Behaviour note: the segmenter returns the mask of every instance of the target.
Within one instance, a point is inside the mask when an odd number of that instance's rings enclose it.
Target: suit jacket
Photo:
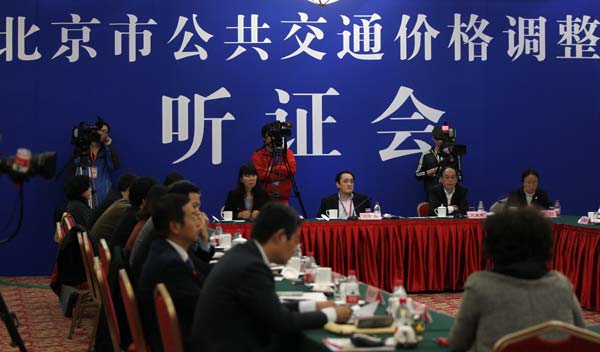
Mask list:
[[[442,183],[432,188],[429,194],[429,215],[434,216],[435,214],[434,209],[442,205],[445,206],[455,205],[459,207],[458,213],[462,214],[466,214],[468,210],[467,192],[467,188],[459,184],[456,184],[454,193],[449,203],[448,203],[444,189]],[[456,211],[452,213],[456,215]]]
[[[234,215],[234,219],[238,219],[238,213],[246,209],[244,200],[245,194],[241,193],[237,190],[233,190],[228,193],[224,208],[225,211],[232,211]],[[269,197],[265,190],[260,190],[255,192],[253,189],[253,202],[252,209],[248,210],[259,210],[263,205],[269,201]]]
[[[522,187],[521,188],[514,190],[509,194],[507,202],[505,207],[527,207],[527,202],[525,193]],[[538,188],[533,196],[532,203],[530,203],[539,208],[548,209],[552,204],[547,194],[543,189]]]
[[[201,286],[205,278],[204,274],[198,270],[192,271],[183,261],[181,257],[173,247],[166,240],[158,239],[153,242],[139,281],[139,291],[140,310],[143,328],[151,351],[163,351],[157,320],[153,295],[157,283],[164,283],[172,298],[179,322],[184,345],[189,345],[190,332],[195,306],[201,291]],[[190,257],[197,269],[198,265],[193,256]]]
[[[251,240],[231,249],[212,270],[210,275],[206,281],[196,307],[192,331],[194,351],[210,352],[215,351],[276,351],[282,348],[278,342],[304,329],[321,328],[327,321],[326,315],[320,311],[302,313],[294,312],[281,303],[275,291],[274,279],[269,267],[265,264],[255,241]]]
[[[360,212],[365,212],[365,208],[371,208],[369,199],[367,195],[357,193],[353,193],[353,214],[350,214],[350,216],[354,215],[358,216]],[[321,217],[321,214],[325,214],[327,209],[339,209],[339,199],[338,192],[329,196],[322,198],[318,214],[317,213],[316,217]],[[358,208],[354,207],[358,206]]]

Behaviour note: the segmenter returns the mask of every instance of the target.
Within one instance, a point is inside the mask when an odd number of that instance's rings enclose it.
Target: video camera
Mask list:
[[[284,138],[290,137],[292,133],[292,129],[293,124],[288,121],[283,122],[279,121],[274,121],[276,122],[271,123],[265,134],[272,138],[271,139],[275,146],[282,146]]]
[[[55,173],[56,161],[56,152],[46,152],[32,155],[30,151],[26,149],[19,149],[16,156],[8,157],[4,157],[0,156],[0,174],[4,173],[9,175],[12,180],[16,182],[22,182],[30,177],[39,175],[46,179],[52,179]]]
[[[434,127],[433,132],[433,138],[437,140],[442,140],[443,143],[440,149],[443,153],[453,155],[453,156],[464,155],[467,153],[467,146],[463,144],[456,144],[456,128],[449,126],[446,122],[442,126],[438,126]]]

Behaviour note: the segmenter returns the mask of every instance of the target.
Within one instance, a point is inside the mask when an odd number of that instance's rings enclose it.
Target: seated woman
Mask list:
[[[246,164],[241,166],[238,175],[237,184],[237,188],[228,193],[224,208],[224,211],[232,211],[234,215],[234,219],[248,219],[255,218],[258,214],[261,207],[269,200],[268,195],[257,181],[258,177],[258,173],[255,167],[251,164]]]
[[[90,230],[93,211],[89,206],[89,202],[92,190],[91,189],[90,179],[89,176],[79,175],[73,177],[66,182],[64,189],[68,202],[66,206],[66,210],[74,219],[76,224],[83,226],[85,229]]]
[[[552,241],[551,224],[538,211],[531,209],[505,211],[489,217],[484,222],[485,237],[484,242],[484,255],[493,261],[493,268],[471,274],[467,280],[461,306],[449,336],[449,347],[454,351],[490,351],[497,340],[509,333],[549,320],[558,320],[581,327],[585,326],[581,309],[570,282],[564,275],[556,271],[549,271],[546,264],[551,257]]]
[[[350,171],[344,170],[337,174],[335,179],[338,192],[329,196],[322,198],[319,210],[316,216],[320,218],[321,214],[326,214],[327,209],[334,209],[338,210],[338,219],[346,219],[352,216],[357,216],[368,208],[370,208],[370,204],[369,197],[358,193],[354,193],[354,184],[355,180],[354,176]]]
[[[524,207],[533,206],[539,208],[548,209],[552,204],[546,192],[538,187],[539,174],[536,170],[528,169],[522,173],[521,179],[523,186],[511,192],[508,197],[506,207]]]

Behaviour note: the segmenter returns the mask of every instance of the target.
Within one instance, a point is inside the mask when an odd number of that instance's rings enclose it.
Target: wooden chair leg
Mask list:
[[[76,325],[79,319],[83,299],[84,293],[78,295],[75,306],[73,310],[72,320],[67,338],[72,340],[72,336]]]

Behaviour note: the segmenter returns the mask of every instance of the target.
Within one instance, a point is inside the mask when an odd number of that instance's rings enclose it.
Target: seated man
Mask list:
[[[200,234],[199,241],[190,246],[189,254],[200,259],[202,264],[198,269],[207,275],[210,268],[209,263],[215,251],[214,247],[210,245],[209,238],[209,231],[207,227],[208,221],[207,215],[200,211],[201,201],[201,196],[199,188],[191,182],[186,180],[174,182],[167,191],[172,194],[180,194],[188,197],[191,201],[197,215],[203,217],[206,221],[206,225],[200,229]],[[159,238],[159,234],[156,228],[152,216],[146,222],[137,237],[133,245],[129,259],[131,271],[133,277],[139,277],[153,241]]]
[[[265,205],[256,219],[251,234],[252,240],[234,247],[227,253],[213,269],[204,286],[196,308],[192,331],[194,351],[268,351],[282,350],[281,342],[304,329],[313,329],[322,327],[328,321],[345,322],[352,312],[348,306],[337,306],[332,302],[304,302],[295,306],[300,312],[291,310],[281,303],[276,293],[274,279],[269,266],[271,262],[285,264],[294,253],[299,237],[298,231],[300,223],[296,212],[288,206],[281,203],[272,202]]]
[[[457,173],[455,168],[448,166],[442,171],[440,179],[440,184],[431,189],[429,196],[429,215],[431,216],[435,215],[435,209],[441,206],[446,206],[448,210],[447,214],[466,214],[468,209],[467,194],[467,188],[457,183]]]
[[[157,283],[164,283],[170,294],[174,303],[180,327],[183,340],[187,344],[195,306],[200,292],[200,288],[205,278],[204,274],[196,269],[198,264],[187,252],[190,246],[198,241],[200,229],[206,226],[206,219],[199,216],[188,197],[180,194],[167,194],[158,203],[153,219],[160,238],[153,242],[141,275],[139,285],[140,306],[145,308],[141,310],[144,329],[151,351],[162,351],[162,346],[154,306],[153,294]]]
[[[136,174],[129,173],[125,173],[119,177],[117,185],[117,189],[110,189],[108,193],[100,203],[93,211],[90,229],[99,218],[112,204],[118,200],[123,198],[127,198],[129,193],[129,189],[131,185],[137,178]]]
[[[370,208],[370,202],[368,196],[357,193],[354,193],[354,175],[349,171],[342,171],[337,174],[335,179],[338,192],[335,194],[322,198],[319,211],[316,217],[320,217],[322,214],[326,214],[327,209],[334,209],[338,210],[338,219],[347,219],[348,217],[357,216],[367,208]]]
[[[127,211],[131,206],[129,198],[129,190],[121,199],[116,201],[100,216],[91,229],[90,234],[98,241],[103,238],[105,238],[109,244],[113,233],[117,226],[124,217]]]

